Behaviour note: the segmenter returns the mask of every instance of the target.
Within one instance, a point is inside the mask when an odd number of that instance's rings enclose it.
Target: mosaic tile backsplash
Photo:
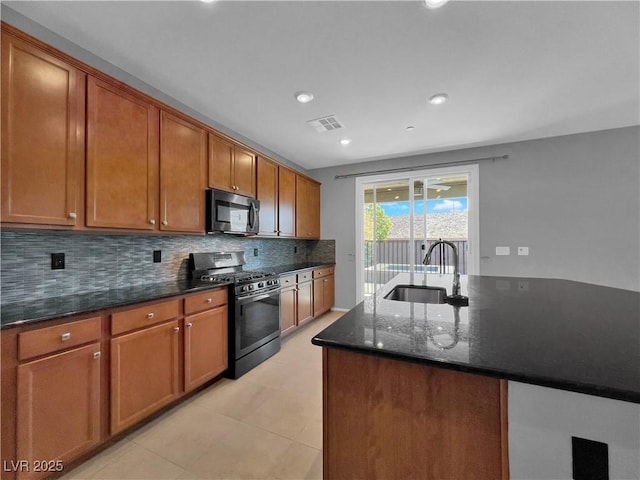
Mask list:
[[[221,251],[244,251],[247,262],[245,270],[260,270],[272,266],[302,262],[335,263],[335,240],[309,240],[246,238],[218,234],[203,236],[179,236],[105,235],[59,232],[4,232],[0,233],[1,249],[1,303],[6,304],[30,299],[40,299],[159,282],[164,282],[187,278],[188,254],[192,252]],[[65,253],[65,270],[51,270],[51,253]],[[161,250],[161,263],[153,263],[153,250]],[[258,254],[254,257],[254,248]]]

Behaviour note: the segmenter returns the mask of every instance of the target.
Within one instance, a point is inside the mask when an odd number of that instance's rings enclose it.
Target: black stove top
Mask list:
[[[278,278],[278,274],[271,272],[236,271],[238,272],[215,273],[215,272],[205,274],[200,277],[200,280],[204,281],[221,282],[231,282],[237,285],[248,283],[258,280],[262,280],[274,278]]]

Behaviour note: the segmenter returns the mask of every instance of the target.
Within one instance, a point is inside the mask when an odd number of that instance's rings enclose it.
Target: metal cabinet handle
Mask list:
[[[100,351],[93,353],[93,358],[95,359],[99,359],[101,357],[101,353]]]
[[[211,298],[207,298],[206,301],[206,303],[212,303],[212,299]]]
[[[151,225],[155,225],[156,222],[155,219],[150,219],[149,222]]]
[[[180,328],[181,327],[174,327],[173,331],[177,333],[178,331],[179,333]]]
[[[68,219],[77,219],[77,213],[73,212],[69,213],[68,217],[70,218]]]
[[[163,227],[164,226],[168,225],[168,221],[167,220],[163,220],[162,223]]]
[[[61,341],[66,341],[70,339],[71,337],[71,333],[69,332],[65,333],[64,332],[61,336]]]
[[[154,314],[155,313],[151,312],[147,314],[147,318],[149,319],[153,319],[154,318]]]
[[[192,326],[192,323],[190,322],[185,325],[189,328],[193,327]]]

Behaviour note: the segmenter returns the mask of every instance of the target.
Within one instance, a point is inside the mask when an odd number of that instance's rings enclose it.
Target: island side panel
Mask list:
[[[468,478],[492,480],[508,478],[508,460],[506,434],[506,383],[496,379],[332,348],[323,348],[323,407],[324,479],[364,478],[369,479],[408,478],[432,479],[453,478]]]

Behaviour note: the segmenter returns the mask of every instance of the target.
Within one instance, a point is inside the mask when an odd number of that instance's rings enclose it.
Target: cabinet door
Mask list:
[[[185,317],[184,351],[185,359],[185,391],[188,391],[224,372],[228,366],[228,314],[227,305],[190,316]]]
[[[151,230],[156,228],[158,193],[158,109],[139,98],[102,81],[88,77],[86,185],[87,206],[86,219],[87,226]]]
[[[298,175],[296,177],[296,236],[303,238],[320,238],[320,184]]]
[[[254,197],[256,193],[256,155],[252,152],[243,148],[236,146],[234,150],[234,160],[233,183],[235,186],[235,192],[239,194]]]
[[[323,294],[324,310],[326,311],[330,310],[333,306],[335,302],[335,275],[330,275],[323,279]]]
[[[257,162],[257,198],[260,202],[259,219],[259,234],[264,235],[277,235],[278,225],[278,165],[275,163],[262,157],[258,157]]]
[[[325,308],[324,301],[324,277],[319,279],[313,280],[313,316],[315,317],[319,315],[324,312]]]
[[[233,188],[233,165],[234,145],[230,142],[210,133],[209,136],[209,187],[235,192]]]
[[[291,237],[295,236],[296,206],[296,176],[295,172],[287,168],[280,166],[278,173],[279,180],[278,183],[278,232],[279,236],[287,237]]]
[[[205,130],[177,117],[165,112],[161,112],[160,143],[160,194],[161,230],[187,232],[204,232],[205,206],[205,188],[206,172],[207,138]]]
[[[20,365],[17,369],[17,459],[27,460],[33,471],[34,460],[60,460],[64,463],[72,460],[99,443],[100,439],[100,344],[96,343]],[[19,473],[19,478],[35,478],[48,475],[32,471]]]
[[[284,334],[296,326],[297,308],[297,292],[295,287],[281,290],[281,333]]]
[[[179,322],[176,320],[111,339],[111,435],[116,433],[144,418],[153,412],[177,398],[179,391]]]
[[[297,323],[299,325],[313,317],[313,282],[309,282],[298,284],[297,301]]]
[[[2,185],[1,222],[11,222],[62,225],[80,224],[83,191],[85,82],[85,75],[69,65],[2,31],[1,121],[2,125]]]

